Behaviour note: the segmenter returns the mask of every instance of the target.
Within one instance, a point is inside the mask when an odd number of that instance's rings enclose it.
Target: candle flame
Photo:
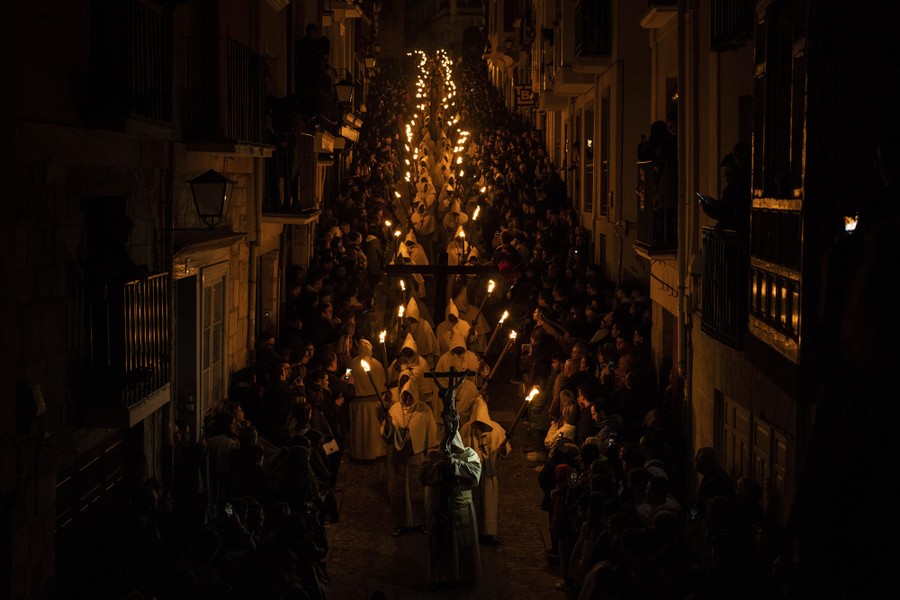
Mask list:
[[[395,193],[395,197],[400,198],[401,196],[400,192],[395,190],[394,195]]]
[[[365,360],[361,360],[360,363],[363,369],[366,373],[369,373],[371,369],[369,363]]]
[[[404,315],[405,309],[404,305],[399,305],[398,310],[398,317],[402,318]]]
[[[389,228],[392,226],[392,222],[389,220],[385,220],[384,224],[385,226],[385,227]]]
[[[462,156],[458,156],[456,162],[458,164],[462,164]]]
[[[404,291],[406,290],[405,281],[401,279],[400,282],[400,286],[402,291]]]
[[[516,331],[512,330],[509,336],[509,338],[511,341],[516,339],[517,335]]]
[[[481,193],[486,193],[486,189],[487,190],[486,186],[482,186],[480,190]]]
[[[500,325],[501,324],[507,319],[509,315],[508,311],[504,311],[499,321]]]
[[[488,294],[491,294],[495,288],[495,283],[493,280],[489,280],[488,290]]]
[[[540,393],[539,387],[535,386],[530,390],[530,391],[526,399],[527,402],[531,402],[536,395]]]
[[[385,343],[386,333],[387,333],[386,330],[382,330],[379,334],[379,339],[380,343],[384,344]]]
[[[400,230],[395,230],[394,232],[394,236],[399,238],[402,233]]]
[[[480,206],[478,206],[475,211],[473,215],[473,221],[477,219],[480,213]]]

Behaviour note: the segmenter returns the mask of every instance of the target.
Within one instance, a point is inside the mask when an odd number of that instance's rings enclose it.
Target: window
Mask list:
[[[599,195],[600,207],[599,211],[601,216],[608,216],[610,209],[609,168],[610,126],[610,107],[609,88],[605,88],[600,103],[600,136],[599,140],[600,146],[599,151],[600,155],[599,160]]]
[[[758,416],[719,390],[715,390],[715,412],[714,443],[722,467],[736,480],[742,476],[751,477],[763,487],[762,507],[772,516],[782,516],[789,504],[791,492],[790,477],[793,470],[793,438]]]
[[[749,274],[750,296],[750,330],[755,336],[794,362],[799,362],[800,327],[801,323],[803,231],[802,204],[804,200],[806,107],[806,24],[808,6],[804,0],[776,0],[768,5],[757,21],[755,33],[755,60],[752,193],[754,198],[751,216],[750,248],[751,262]]]
[[[226,290],[226,271],[224,266],[204,270],[202,291],[201,328],[200,334],[201,342],[201,382],[200,386],[201,410],[205,413],[222,402],[225,396],[225,352],[226,328],[225,324]]]
[[[585,140],[583,146],[584,184],[583,183],[584,201],[584,212],[590,214],[594,212],[595,197],[594,188],[594,111],[590,108],[585,110],[583,138]]]

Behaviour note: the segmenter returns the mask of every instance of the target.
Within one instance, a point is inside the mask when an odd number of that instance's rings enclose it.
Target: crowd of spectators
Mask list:
[[[528,406],[526,456],[534,464],[552,537],[546,560],[562,569],[558,589],[580,598],[763,598],[770,589],[775,537],[762,509],[760,484],[745,478],[736,483],[716,464],[713,449],[699,450],[695,469],[703,478],[696,495],[688,484],[687,464],[672,419],[672,394],[650,353],[651,309],[646,290],[636,283],[615,282],[592,260],[591,236],[569,204],[565,182],[545,150],[541,133],[507,110],[480,60],[467,60],[455,66],[459,122],[449,127],[451,140],[461,130],[469,131],[460,172],[447,179],[462,214],[480,213],[472,240],[480,264],[497,269],[500,300],[485,309],[490,324],[504,308],[519,336],[514,351],[517,381],[542,391]],[[407,223],[403,204],[393,201],[403,176],[404,139],[400,135],[413,103],[410,63],[384,61],[367,100],[368,114],[348,177],[334,201],[324,209],[309,270],[292,269],[280,331],[260,334],[253,365],[233,375],[226,409],[207,425],[205,444],[192,442],[184,426],[176,437],[172,492],[153,479],[140,488],[123,519],[118,580],[123,587],[165,598],[326,598],[327,589],[328,524],[340,520],[334,494],[348,438],[348,405],[357,393],[351,367],[361,339],[373,340],[387,320],[377,306],[385,299],[384,266],[399,249],[387,221]]]

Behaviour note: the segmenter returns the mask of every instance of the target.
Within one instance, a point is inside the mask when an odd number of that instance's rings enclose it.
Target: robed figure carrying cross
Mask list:
[[[482,467],[476,451],[464,445],[459,434],[459,415],[456,408],[456,394],[465,377],[472,375],[471,371],[456,371],[452,366],[449,372],[425,374],[430,378],[447,378],[447,387],[437,383],[444,407],[441,417],[444,425],[444,434],[440,449],[430,453],[423,465],[420,480],[429,489],[426,519],[428,536],[427,547],[427,578],[430,588],[471,586],[481,571],[476,513],[471,490],[478,485]]]

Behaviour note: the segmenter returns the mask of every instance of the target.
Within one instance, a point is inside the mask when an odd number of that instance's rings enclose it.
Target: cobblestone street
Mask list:
[[[544,554],[545,543],[549,544],[546,513],[540,510],[541,493],[534,470],[537,465],[526,460],[524,443],[528,423],[520,422],[511,441],[513,452],[500,466],[500,546],[481,546],[482,574],[475,586],[469,589],[428,591],[425,579],[425,534],[411,533],[395,538],[391,537],[391,521],[386,489],[385,463],[361,464],[345,460],[339,484],[340,522],[329,526],[332,547],[327,566],[332,579],[328,595],[335,600],[368,600],[373,591],[382,590],[390,600],[406,600],[426,597],[464,599],[562,599],[565,595],[552,587],[559,577],[559,567],[548,567]],[[513,376],[509,357],[506,377],[499,377],[489,402],[492,418],[506,427],[511,424],[522,400],[517,393],[519,387],[507,382]]]

